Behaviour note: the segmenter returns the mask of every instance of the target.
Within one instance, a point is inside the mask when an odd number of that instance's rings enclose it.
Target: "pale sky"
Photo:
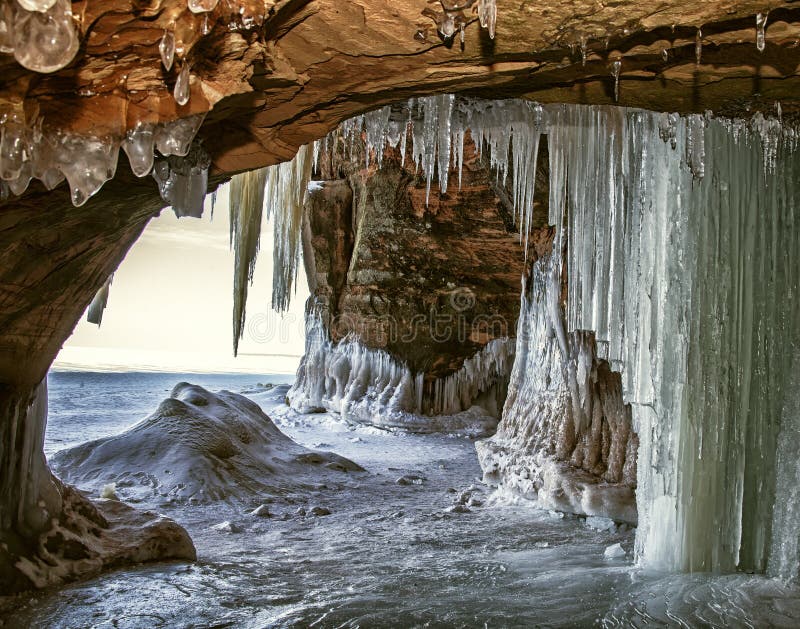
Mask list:
[[[115,273],[101,327],[88,323],[84,316],[56,359],[54,367],[111,370],[133,370],[140,369],[166,371],[278,373],[294,373],[304,348],[303,311],[308,292],[305,275],[300,264],[296,291],[289,311],[282,316],[271,310],[273,235],[271,224],[263,224],[260,251],[253,284],[249,292],[245,335],[239,345],[239,357],[234,359],[232,349],[233,255],[229,248],[229,221],[228,190],[226,185],[219,188],[212,222],[210,217],[211,194],[207,198],[204,219],[176,218],[171,209],[165,208],[159,217],[152,220]]]

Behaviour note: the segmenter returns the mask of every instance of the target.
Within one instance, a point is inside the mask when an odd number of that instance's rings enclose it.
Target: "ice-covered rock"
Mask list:
[[[617,543],[607,547],[604,552],[605,558],[610,559],[615,559],[625,557],[627,553],[621,545],[620,543]]]
[[[254,402],[240,395],[224,391],[215,394],[195,385],[181,382],[150,416],[118,435],[86,443],[57,453],[50,462],[62,477],[84,489],[96,491],[109,482],[115,482],[117,494],[128,500],[189,500],[196,502],[251,500],[254,496],[281,495],[317,484],[322,480],[339,480],[345,472],[362,471],[356,463],[331,453],[306,449],[283,434]]]

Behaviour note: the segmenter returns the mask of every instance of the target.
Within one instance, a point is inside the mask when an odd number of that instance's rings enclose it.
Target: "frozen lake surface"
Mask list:
[[[346,474],[340,482],[310,488],[267,505],[273,517],[255,517],[245,508],[220,503],[198,507],[165,502],[147,504],[176,519],[188,529],[199,551],[197,564],[156,564],[121,570],[63,588],[22,596],[0,604],[0,618],[6,627],[410,627],[658,626],[795,627],[800,623],[800,592],[759,576],[662,575],[645,573],[632,566],[633,531],[594,531],[583,519],[546,512],[493,494],[482,484],[473,442],[468,438],[437,435],[416,436],[352,425],[331,414],[298,415],[283,405],[286,386],[266,391],[256,385],[267,377],[146,374],[157,378],[142,385],[141,374],[113,377],[61,378],[51,377],[52,417],[48,439],[49,452],[74,443],[120,430],[153,410],[179,380],[250,394],[285,432],[304,446],[330,450],[361,464],[368,473]],[[607,557],[605,551],[616,543],[628,552],[624,557]],[[331,511],[329,515],[312,515],[315,506]],[[263,503],[254,495],[252,508]]]

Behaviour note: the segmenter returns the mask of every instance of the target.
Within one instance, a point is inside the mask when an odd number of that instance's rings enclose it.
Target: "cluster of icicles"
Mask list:
[[[306,320],[306,351],[295,382],[288,396],[293,407],[303,412],[318,408],[325,408],[366,423],[399,426],[418,431],[430,430],[430,423],[422,416],[455,417],[477,404],[485,405],[487,412],[498,413],[498,400],[502,404],[514,356],[514,342],[507,338],[493,339],[464,363],[459,370],[446,377],[426,382],[425,372],[413,373],[408,366],[385,351],[366,347],[352,334],[336,344],[329,339],[327,326],[323,318],[312,310]],[[481,399],[489,396],[494,399]]]
[[[0,112],[0,200],[6,197],[9,191],[16,195],[22,194],[33,178],[40,180],[49,191],[67,179],[73,204],[79,206],[100,189],[104,183],[114,177],[120,148],[125,151],[134,174],[140,178],[153,171],[157,151],[163,156],[186,156],[204,117],[202,113],[163,124],[139,123],[122,138],[106,137],[102,138],[56,131],[43,132],[40,118],[34,125],[26,125],[22,112],[11,111]],[[161,191],[167,203],[175,203],[175,195],[165,195],[163,185]]]
[[[631,405],[635,430],[639,435],[637,556],[648,564],[674,569],[725,571],[734,569],[769,570],[781,576],[796,577],[800,560],[796,513],[800,513],[795,452],[800,451],[795,422],[781,417],[792,396],[793,360],[800,339],[800,322],[796,316],[800,294],[800,155],[798,130],[782,122],[778,105],[772,118],[758,114],[748,121],[719,119],[707,114],[683,116],[611,107],[540,105],[522,101],[487,102],[440,95],[412,101],[402,108],[387,107],[348,121],[313,148],[312,157],[344,147],[380,163],[385,146],[398,147],[406,159],[408,136],[413,162],[430,187],[438,172],[440,192],[447,190],[450,165],[460,166],[466,130],[503,182],[510,176],[517,223],[524,242],[530,229],[539,142],[546,135],[549,155],[549,222],[558,227],[554,250],[565,251],[564,264],[557,255],[552,286],[559,287],[562,272],[567,275],[566,333],[583,330],[595,331],[598,354],[622,374],[624,400]]]
[[[447,191],[451,164],[458,169],[458,183],[460,187],[464,140],[468,130],[480,153],[488,153],[489,162],[503,186],[511,173],[516,224],[527,255],[527,236],[531,228],[535,178],[535,161],[541,135],[560,120],[566,111],[579,110],[577,106],[539,104],[522,100],[486,101],[445,94],[409,100],[406,105],[398,107],[387,106],[344,122],[326,137],[300,150],[293,161],[234,177],[230,190],[232,214],[231,242],[236,253],[235,282],[234,349],[244,329],[246,296],[257,254],[263,207],[266,199],[267,214],[276,217],[272,305],[277,311],[286,311],[298,268],[302,214],[307,186],[318,166],[321,154],[343,146],[351,158],[364,152],[367,168],[373,159],[381,166],[385,147],[399,148],[404,163],[410,149],[412,162],[427,182],[426,198],[430,196],[431,184],[436,180],[443,195]],[[764,170],[771,171],[780,147],[796,148],[800,139],[797,129],[783,125],[778,104],[775,118],[766,118],[759,113],[750,120],[721,120],[714,123],[725,126],[737,142],[750,143],[758,140],[764,148]],[[710,114],[684,117],[674,114],[657,114],[659,136],[675,150],[678,129],[688,129],[681,157],[696,177],[703,178],[705,153],[704,133],[713,118]],[[253,193],[265,184],[267,192]],[[550,216],[554,224],[560,224],[558,216]]]

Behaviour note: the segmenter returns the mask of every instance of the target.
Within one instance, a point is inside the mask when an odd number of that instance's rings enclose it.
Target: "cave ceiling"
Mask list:
[[[422,0],[399,0],[390,3],[365,0],[220,1],[212,13],[192,14],[184,0],[86,0],[72,3],[83,45],[69,66],[47,75],[24,70],[10,55],[0,55],[0,109],[23,110],[28,121],[41,117],[45,128],[66,129],[83,134],[119,136],[140,121],[163,122],[198,113],[208,113],[201,134],[213,159],[212,172],[231,173],[290,159],[298,146],[325,134],[341,120],[375,107],[415,95],[452,91],[494,97],[523,97],[544,102],[615,103],[614,61],[620,61],[619,104],[664,111],[710,111],[742,116],[759,109],[772,109],[778,100],[788,116],[800,99],[800,2],[635,0],[622,2],[537,0],[515,3],[499,0],[495,38],[479,25],[474,6],[464,9],[464,38],[443,39],[436,27],[443,5]],[[183,64],[190,64],[190,100],[183,106],[177,104],[172,91]],[[165,31],[174,32],[176,61],[169,72],[162,65],[158,45]],[[756,15],[766,15],[765,49],[756,49]]]

